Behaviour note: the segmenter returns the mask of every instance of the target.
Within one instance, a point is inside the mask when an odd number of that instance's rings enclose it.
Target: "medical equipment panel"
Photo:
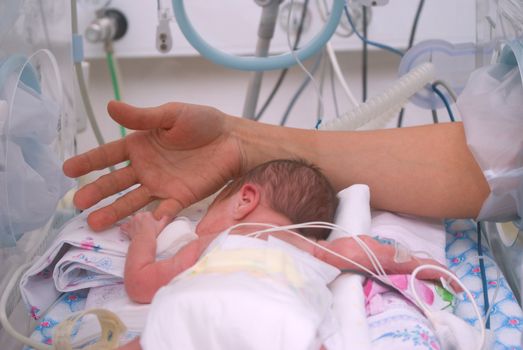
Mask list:
[[[105,9],[116,9],[124,15],[128,23],[127,33],[120,39],[114,42],[114,49],[120,57],[159,57],[164,55],[177,56],[195,55],[196,51],[190,45],[180,31],[172,12],[170,0],[158,0],[158,7],[154,1],[147,7],[141,3],[122,0],[99,1],[79,0],[78,4],[79,32],[83,34],[97,16],[97,11]],[[188,15],[198,32],[212,45],[231,54],[250,55],[255,51],[258,24],[260,20],[261,8],[254,0],[250,1],[235,0],[217,1],[194,0],[185,2]],[[457,43],[474,42],[475,34],[475,0],[454,1],[450,0],[428,1],[425,12],[431,16],[424,16],[423,24],[419,29],[417,40],[433,39],[438,38]],[[403,20],[406,16],[410,17],[415,11],[418,2],[413,0],[389,1],[386,6],[375,6],[371,8],[369,35],[377,41],[384,42],[396,47],[403,47],[407,41],[411,24]],[[323,1],[310,1],[307,12],[303,38],[304,44],[323,28],[325,12],[331,8],[332,1],[327,1],[327,10],[323,6]],[[288,52],[287,33],[287,16],[291,5],[290,1],[285,1],[280,5],[279,18],[271,45],[271,53]],[[359,39],[354,36],[347,38],[335,34],[331,41],[336,50],[354,50],[362,47]],[[158,49],[158,27],[168,26],[171,30],[165,31],[172,43],[172,49],[166,53]],[[104,49],[101,43],[85,42],[85,54],[87,58],[104,58]],[[296,30],[300,12],[303,2],[295,1],[293,5],[293,18],[291,22],[291,35]],[[346,32],[349,25],[343,15],[338,32]],[[359,19],[359,26],[361,29],[361,13],[355,13],[355,18]],[[212,16],[213,20],[209,22],[208,17]]]

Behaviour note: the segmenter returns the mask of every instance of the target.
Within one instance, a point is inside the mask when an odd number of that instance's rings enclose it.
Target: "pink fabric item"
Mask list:
[[[389,278],[394,287],[388,286],[370,279],[367,280],[364,286],[364,293],[366,300],[366,307],[368,315],[372,315],[383,312],[395,307],[400,303],[409,302],[413,302],[414,299],[409,290],[409,281],[410,275],[388,275]],[[433,305],[435,298],[434,292],[420,280],[414,280],[416,291],[424,303],[430,306]]]

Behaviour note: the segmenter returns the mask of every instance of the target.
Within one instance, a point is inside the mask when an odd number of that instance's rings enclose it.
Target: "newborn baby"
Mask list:
[[[357,269],[354,265],[330,254],[300,237],[282,230],[262,234],[255,238],[245,236],[264,229],[267,225],[280,226],[313,221],[332,222],[337,204],[335,191],[321,172],[313,166],[296,160],[277,160],[260,165],[227,186],[214,201],[196,228],[198,238],[184,246],[174,257],[155,262],[156,238],[168,222],[166,218],[156,221],[150,213],[139,213],[121,228],[132,239],[127,256],[124,281],[127,293],[132,300],[142,303],[152,303],[146,326],[141,338],[128,343],[121,349],[292,349],[320,349],[325,339],[335,331],[331,311],[331,294],[327,286],[339,273],[339,269]],[[327,243],[328,230],[321,228],[298,229],[300,235],[372,269],[370,261],[354,239],[346,237]],[[394,248],[380,243],[369,237],[359,236],[379,257],[385,270],[390,273],[409,273],[420,264],[436,262],[428,259],[413,259],[403,263],[394,263]],[[428,271],[419,278],[438,279],[440,274]],[[229,231],[232,226],[245,223]]]

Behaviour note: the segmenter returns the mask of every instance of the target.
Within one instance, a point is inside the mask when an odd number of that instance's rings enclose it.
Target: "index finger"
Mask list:
[[[92,171],[104,169],[122,162],[128,159],[128,155],[124,138],[98,147],[82,154],[75,156],[65,161],[63,165],[64,174],[70,177],[78,177],[87,174]]]
[[[153,200],[148,191],[145,187],[141,186],[122,196],[109,205],[90,213],[87,219],[89,226],[95,231],[100,231],[109,227],[124,218],[142,208]]]

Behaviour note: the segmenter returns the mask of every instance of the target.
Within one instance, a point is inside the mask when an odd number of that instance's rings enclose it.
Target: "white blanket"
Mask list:
[[[141,341],[143,350],[156,349],[204,349],[208,350],[279,349],[310,350],[319,349],[324,340],[338,329],[333,319],[331,310],[332,297],[327,285],[339,274],[339,270],[284,242],[271,237],[267,241],[235,235],[222,236],[213,242],[213,248],[190,269],[159,290],[153,300]]]
[[[123,268],[128,245],[128,238],[119,233],[118,226],[103,233],[95,233],[88,229],[86,221],[86,214],[82,214],[66,225],[53,245],[22,278],[21,289],[24,300],[31,308],[33,316],[37,318],[55,301],[62,290],[71,290],[99,286],[91,289],[86,307],[98,307],[109,308],[120,316],[129,329],[139,332],[143,327],[149,306],[139,306],[128,299],[122,285]],[[420,250],[427,252],[437,260],[444,259],[444,230],[435,223],[425,222],[388,213],[373,212],[372,227],[370,223],[369,193],[364,186],[360,185],[345,192],[352,202],[341,201],[340,209],[346,208],[338,213],[337,222],[343,225],[352,233],[366,233],[397,240],[407,245],[411,251]],[[329,338],[325,343],[327,349],[345,349],[347,344],[357,345],[358,349],[368,349],[372,348],[368,322],[365,314],[363,293],[360,277],[344,275],[331,285],[334,298],[333,308],[344,331]],[[196,237],[193,233],[195,220],[204,212],[198,211],[193,221],[185,219],[177,220],[163,231],[158,240],[158,258],[170,257],[182,246]],[[414,239],[404,240],[400,234],[407,234]]]
[[[38,319],[54,302],[62,292],[122,283],[126,255],[130,240],[120,232],[118,225],[99,233],[93,232],[88,226],[86,220],[87,214],[81,214],[66,224],[51,247],[23,275],[20,284],[21,295],[29,309],[33,318]],[[163,230],[158,239],[157,258],[164,258],[172,255],[185,244],[196,237],[194,233],[194,223],[185,218],[178,218],[170,224]]]

